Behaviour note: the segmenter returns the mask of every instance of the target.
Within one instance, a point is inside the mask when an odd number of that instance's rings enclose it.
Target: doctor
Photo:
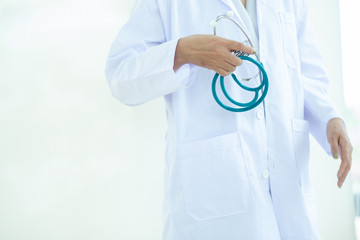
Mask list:
[[[245,0],[143,0],[138,3],[128,21],[120,31],[112,46],[107,60],[106,75],[113,96],[121,102],[130,106],[139,105],[159,97],[164,97],[168,122],[165,169],[164,206],[164,223],[163,240],[320,240],[318,229],[313,188],[309,174],[309,132],[313,135],[329,155],[342,160],[337,176],[340,188],[350,170],[352,148],[342,120],[332,105],[327,94],[329,80],[325,70],[325,65],[316,43],[305,0]],[[242,61],[231,53],[236,50],[254,54],[254,49],[244,44],[245,38],[236,26],[225,21],[219,28],[218,36],[212,35],[212,28],[208,25],[215,17],[230,10],[236,13],[234,17],[247,31],[255,43],[255,50],[260,56],[269,77],[269,92],[264,102],[252,110],[241,113],[230,112],[220,107],[214,100],[211,90],[211,81],[215,72],[225,76],[242,69]],[[229,83],[228,88],[232,95],[243,99],[248,95]]]

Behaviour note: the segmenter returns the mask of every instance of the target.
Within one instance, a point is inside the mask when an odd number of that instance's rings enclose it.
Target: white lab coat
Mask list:
[[[326,92],[329,82],[308,16],[307,6],[304,0],[257,0],[260,55],[269,77],[269,91],[264,103],[250,111],[242,113],[228,112],[216,104],[211,92],[211,82],[214,72],[188,63],[177,71],[173,71],[174,55],[178,39],[193,34],[213,34],[209,23],[220,14],[232,10],[236,13],[234,18],[244,25],[231,0],[143,0],[134,11],[128,22],[123,26],[112,46],[107,60],[106,75],[113,96],[121,102],[130,106],[138,105],[159,97],[165,97],[168,124],[166,143],[166,157],[164,197],[164,240],[311,240],[320,239],[318,229],[313,189],[309,173],[309,131],[329,154],[330,148],[326,136],[326,125],[329,119],[339,116],[331,104]],[[244,38],[241,33],[234,25],[227,23],[219,24],[218,35],[243,42]],[[229,83],[228,88],[231,95],[243,99],[250,97]]]

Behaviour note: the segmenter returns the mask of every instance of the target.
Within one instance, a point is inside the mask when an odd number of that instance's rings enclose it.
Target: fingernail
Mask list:
[[[253,48],[252,47],[253,53],[254,54],[256,54],[256,50]]]
[[[339,158],[339,154],[338,153],[334,153],[333,156],[334,159],[338,159]]]

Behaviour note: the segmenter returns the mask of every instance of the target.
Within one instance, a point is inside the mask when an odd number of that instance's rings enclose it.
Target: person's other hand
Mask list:
[[[187,37],[179,39],[176,50],[174,62],[174,71],[175,71],[185,64],[190,63],[213,70],[223,76],[229,75],[235,71],[236,67],[242,64],[242,60],[230,52],[237,51],[245,52],[249,54],[254,54],[255,50],[251,47],[239,42],[212,35],[192,35]]]
[[[352,153],[353,149],[344,124],[342,120],[338,118],[333,118],[328,122],[327,127],[327,139],[330,144],[333,157],[335,159],[341,158],[341,164],[339,170],[337,174],[338,180],[337,186],[341,188],[350,170],[352,162]]]

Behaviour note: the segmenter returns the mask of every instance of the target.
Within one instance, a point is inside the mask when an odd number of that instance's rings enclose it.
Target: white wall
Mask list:
[[[52,1],[40,0],[1,0],[0,5],[0,185],[0,240],[7,240],[69,240],[116,239],[139,240],[158,240],[161,236],[161,220],[163,165],[163,140],[166,125],[163,100],[159,99],[135,108],[126,107],[115,101],[110,95],[103,72],[107,51],[118,30],[127,18],[133,1],[57,0]],[[338,164],[323,154],[316,145],[313,154],[313,173],[316,186],[321,229],[324,240],[353,240],[354,236],[350,181],[346,182],[342,191],[336,190],[336,172]],[[340,52],[334,50],[339,46],[337,1],[312,1],[312,10],[327,8],[322,15],[315,18],[317,28],[328,64],[333,83],[331,92],[337,105],[342,108],[342,95],[337,93],[341,87],[341,72],[338,67]]]
[[[316,192],[320,228],[322,236],[324,240],[337,240],[341,239],[348,240],[355,240],[354,211],[354,207],[352,193],[352,184],[350,175],[340,191],[337,187],[337,172],[340,165],[340,161],[336,161],[326,155],[312,138],[312,174],[314,181]],[[341,47],[339,5],[338,1],[317,0],[315,1],[309,1],[311,13],[319,44],[325,59],[327,63],[328,71],[331,81],[330,93],[333,103],[345,117],[345,112],[342,79],[341,58]]]
[[[118,30],[128,16],[132,2],[120,1],[71,0],[63,1],[23,1],[1,0],[0,5],[0,175],[0,240],[71,240],[126,239],[130,240],[149,239],[160,239],[161,181],[162,131],[165,121],[161,107],[161,100],[136,109],[124,107],[111,97],[104,75],[104,65],[108,50]],[[141,114],[155,109],[152,118]]]

